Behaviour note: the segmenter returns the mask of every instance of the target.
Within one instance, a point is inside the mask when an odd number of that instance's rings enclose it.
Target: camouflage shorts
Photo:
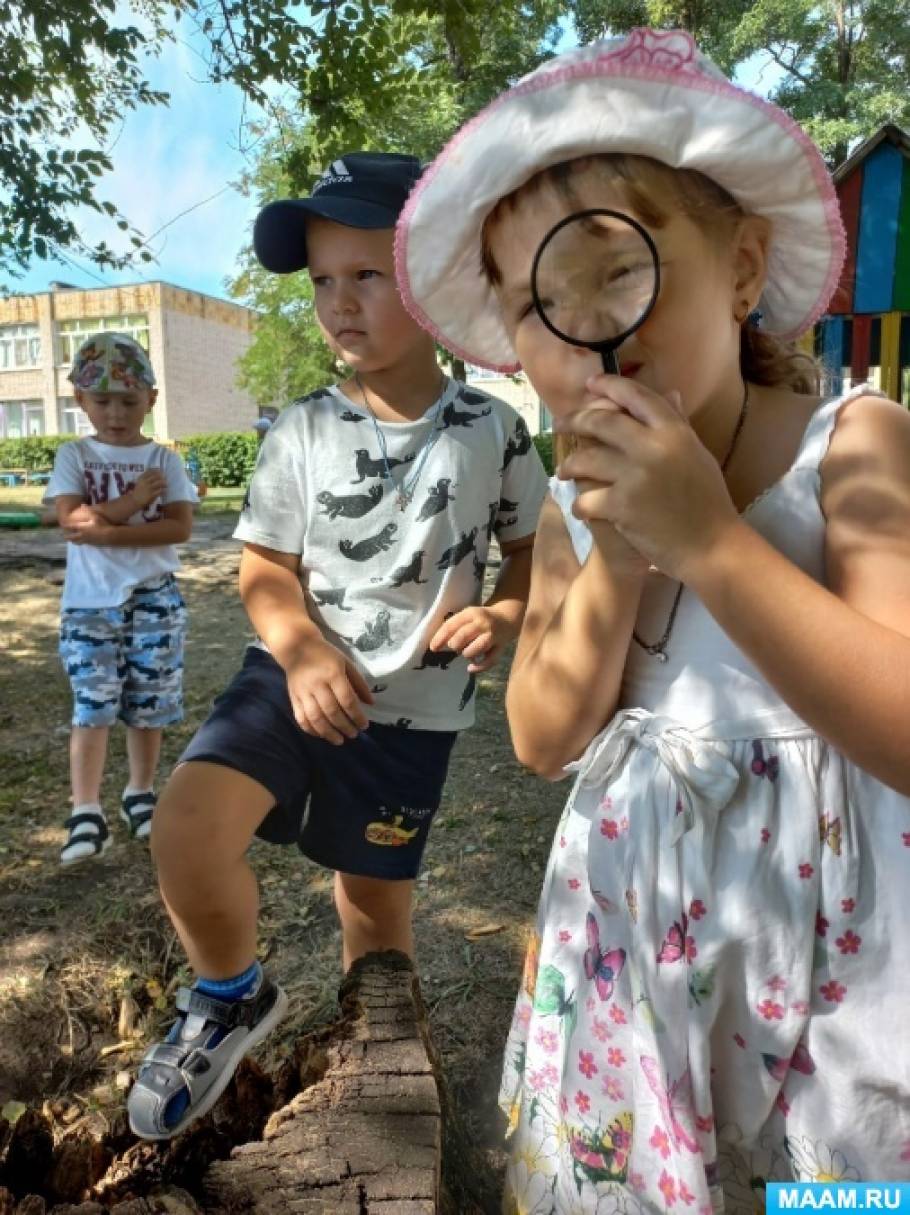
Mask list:
[[[75,608],[62,611],[59,652],[74,693],[73,725],[91,727],[111,726],[120,717],[127,725],[144,728],[159,728],[183,720],[182,676],[187,614],[184,602],[173,575],[136,588],[128,600],[115,608]]]

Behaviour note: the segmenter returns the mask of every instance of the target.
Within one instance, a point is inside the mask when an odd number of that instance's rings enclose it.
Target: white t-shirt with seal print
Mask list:
[[[42,500],[49,502],[60,496],[79,495],[87,504],[99,504],[117,499],[131,489],[140,475],[150,469],[161,471],[166,479],[165,493],[128,519],[130,525],[156,521],[163,517],[163,506],[175,502],[198,503],[198,495],[178,454],[153,441],[128,447],[106,444],[93,437],[64,443],[57,451],[53,471]],[[67,564],[61,605],[63,609],[116,607],[126,602],[137,585],[177,570],[181,564],[174,544],[134,547],[67,544],[67,548]]]
[[[548,481],[525,423],[511,405],[451,379],[438,406],[413,423],[376,423],[384,437],[391,479],[371,415],[336,387],[322,389],[289,406],[270,429],[262,445],[235,536],[244,541],[301,557],[300,573],[310,615],[328,641],[347,655],[365,673],[376,702],[365,709],[370,720],[431,730],[460,730],[474,723],[474,679],[467,671],[467,661],[451,651],[429,652],[429,641],[447,616],[481,601],[483,574],[493,534],[505,543],[534,533]],[[422,461],[411,502],[402,512],[396,493],[402,480],[408,487]],[[434,438],[427,452],[423,446],[429,434]]]

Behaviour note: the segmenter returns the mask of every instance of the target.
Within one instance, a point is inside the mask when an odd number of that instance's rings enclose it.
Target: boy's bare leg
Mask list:
[[[109,727],[86,727],[73,725],[71,730],[70,743],[70,766],[73,806],[99,803],[101,786],[108,745]]]
[[[391,949],[397,949],[414,958],[414,946],[412,920],[414,880],[391,880],[366,877],[337,872],[335,878],[335,902],[341,923],[343,940],[343,968],[346,973],[354,960],[372,951]]]
[[[259,904],[258,883],[245,857],[255,830],[275,803],[273,795],[250,777],[222,765],[195,761],[178,766],[162,792],[152,822],[151,849],[157,868],[162,897],[196,975],[221,981],[241,974],[255,961]]]
[[[127,748],[129,768],[129,784],[131,788],[141,790],[152,789],[159,761],[163,732],[162,728],[142,728],[130,726],[127,730]]]

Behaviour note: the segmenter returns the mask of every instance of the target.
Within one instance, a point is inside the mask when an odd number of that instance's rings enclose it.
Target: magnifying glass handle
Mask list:
[[[619,365],[615,355],[615,351],[602,348],[600,351],[603,369],[606,374],[619,375]]]

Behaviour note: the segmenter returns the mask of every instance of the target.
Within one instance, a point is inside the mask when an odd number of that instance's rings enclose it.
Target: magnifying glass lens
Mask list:
[[[570,343],[598,348],[618,343],[641,323],[650,310],[656,295],[659,271],[655,248],[638,225],[610,212],[584,212],[554,227],[539,249],[534,268],[536,307],[552,330]]]

